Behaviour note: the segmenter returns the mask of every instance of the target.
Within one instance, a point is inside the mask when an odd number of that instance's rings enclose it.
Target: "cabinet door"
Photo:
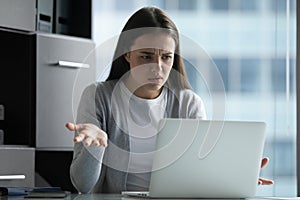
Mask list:
[[[5,27],[6,27],[28,31],[35,31],[36,19],[36,0],[1,0],[0,3],[0,26]]]
[[[73,37],[50,34],[37,34],[37,112],[36,147],[39,149],[66,149],[68,150],[73,148],[73,141],[74,133],[72,133],[65,128],[65,122],[75,122],[77,108],[80,100],[81,94],[84,88],[96,80],[95,59],[95,55],[94,51],[95,45],[91,40]]]
[[[12,147],[0,146],[0,158],[1,162],[0,167],[0,187],[34,187],[34,158],[35,152],[34,148],[20,147]]]

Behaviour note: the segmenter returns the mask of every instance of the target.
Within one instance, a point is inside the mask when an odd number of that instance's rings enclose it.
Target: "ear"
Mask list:
[[[128,52],[123,55],[127,62],[130,63],[131,59],[130,61],[130,52]]]

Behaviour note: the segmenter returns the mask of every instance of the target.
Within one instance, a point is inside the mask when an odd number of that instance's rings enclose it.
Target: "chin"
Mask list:
[[[147,84],[147,88],[151,90],[155,90],[155,91],[159,90],[164,86],[160,84],[149,83],[151,84]]]

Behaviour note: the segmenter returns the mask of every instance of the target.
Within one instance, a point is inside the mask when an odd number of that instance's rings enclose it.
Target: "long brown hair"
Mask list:
[[[172,84],[172,86],[183,88],[190,88],[188,83],[184,65],[183,60],[180,55],[179,37],[179,33],[177,28],[173,21],[171,20],[165,12],[155,7],[144,7],[135,12],[129,19],[122,30],[116,47],[110,72],[109,77],[105,80],[110,80],[119,79],[126,73],[130,70],[129,64],[126,60],[123,55],[129,51],[135,39],[144,34],[147,34],[153,32],[164,32],[172,36],[175,42],[176,48],[175,47],[174,61],[170,75],[168,81],[169,85]],[[176,71],[172,73],[175,69]]]

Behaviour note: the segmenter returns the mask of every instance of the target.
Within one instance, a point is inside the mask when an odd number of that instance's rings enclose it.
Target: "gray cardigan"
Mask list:
[[[117,80],[100,82],[91,85],[86,88],[82,95],[77,114],[77,123],[91,123],[96,125],[108,134],[108,148],[90,146],[86,147],[81,143],[75,143],[74,148],[74,155],[70,170],[71,179],[73,184],[78,191],[82,193],[94,192],[97,193],[119,193],[126,190],[127,171],[129,160],[129,138],[124,128],[126,125],[126,112],[121,111],[124,107],[124,103],[120,97],[120,87]],[[202,99],[189,89],[179,90],[172,90],[168,88],[167,93],[167,105],[164,117],[175,118],[201,118],[205,120],[206,116]]]

